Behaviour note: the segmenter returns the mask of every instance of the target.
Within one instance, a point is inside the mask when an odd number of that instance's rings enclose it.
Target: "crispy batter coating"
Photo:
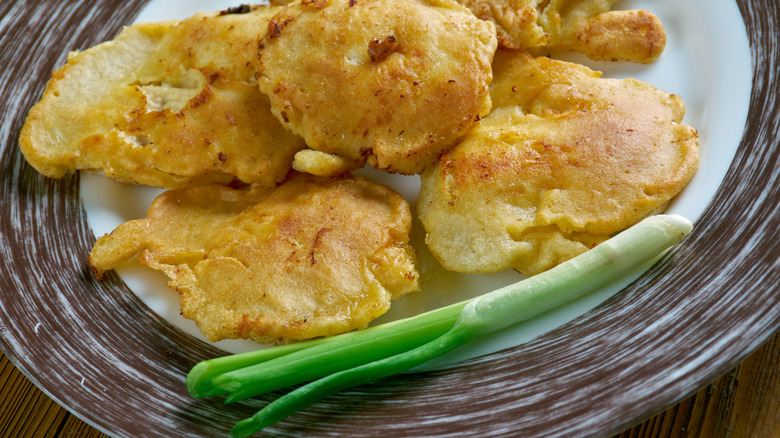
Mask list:
[[[295,154],[292,166],[296,171],[308,173],[320,176],[340,176],[362,167],[364,163],[346,158],[338,155],[326,153],[310,149],[304,149]]]
[[[660,19],[648,10],[610,10],[618,0],[457,0],[474,12],[477,17],[496,22],[499,46],[504,48],[533,50],[540,53],[552,50],[562,50],[580,52],[595,60],[621,60],[642,63],[651,63],[661,55],[666,43],[666,33]]]
[[[456,0],[470,9],[478,18],[496,23],[497,39],[499,47],[516,49],[542,47],[547,45],[550,40],[550,36],[543,28],[539,22],[539,16],[543,6],[539,3],[544,3],[544,0]]]
[[[109,176],[122,181],[167,188],[210,182],[229,183],[236,179],[249,183],[256,182],[270,186],[283,179],[290,167],[294,153],[304,147],[303,140],[285,130],[271,113],[269,99],[258,91],[255,78],[257,45],[273,15],[280,8],[254,7],[243,13],[200,13],[179,22],[142,23],[126,28],[113,40],[69,56],[67,64],[55,71],[40,102],[32,108],[20,136],[21,149],[29,163],[45,176],[58,178],[75,169],[101,169]]]
[[[450,0],[301,0],[292,3],[272,19],[262,45],[258,67],[259,88],[270,97],[274,113],[284,125],[304,138],[311,149],[337,155],[387,171],[405,174],[420,173],[458,140],[481,117],[490,112],[489,86],[492,76],[491,63],[496,44],[494,26],[475,17],[465,8]]]
[[[685,107],[681,99],[633,79],[604,79],[586,67],[542,57],[534,59],[525,52],[500,50],[495,60],[495,79],[491,89],[494,100],[494,111],[435,167],[423,174],[418,213],[427,232],[426,243],[447,269],[464,272],[496,272],[511,267],[528,276],[539,273],[581,253],[665,206],[690,180],[698,166],[698,139],[694,129],[681,123]]]
[[[409,243],[411,215],[409,206],[401,196],[388,187],[360,178],[325,179],[299,173],[273,191],[254,184],[245,190],[209,185],[168,191],[159,196],[150,207],[147,218],[124,223],[111,233],[98,239],[88,261],[99,276],[141,252],[141,263],[168,275],[170,287],[180,291],[182,315],[195,321],[207,339],[245,338],[264,343],[287,342],[332,335],[366,327],[369,322],[387,311],[392,300],[418,288],[415,254]]]
[[[610,61],[621,60],[642,63],[650,63],[656,60],[664,50],[666,43],[666,32],[659,18],[648,10],[609,10],[618,0],[552,0],[539,18],[544,30],[552,36],[548,48],[580,52],[595,60]]]

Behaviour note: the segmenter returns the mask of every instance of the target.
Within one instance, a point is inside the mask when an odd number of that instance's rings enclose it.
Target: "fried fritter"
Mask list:
[[[253,7],[250,12],[238,14],[200,13],[179,22],[142,23],[125,28],[115,39],[69,56],[67,64],[55,71],[40,102],[32,108],[20,136],[21,149],[29,163],[45,176],[58,178],[75,169],[101,169],[112,178],[156,187],[171,188],[211,182],[230,183],[236,180],[270,186],[282,180],[290,168],[294,154],[304,147],[303,140],[285,130],[271,113],[269,99],[258,91],[255,78],[257,45],[278,7]]]
[[[609,61],[620,60],[642,63],[650,63],[656,60],[664,50],[666,43],[666,34],[663,24],[655,14],[646,10],[609,10],[618,0],[552,0],[539,18],[544,29],[551,37],[548,48],[580,52],[595,60]]]
[[[508,48],[532,48],[546,46],[550,41],[550,35],[546,33],[539,21],[542,0],[456,0],[472,11],[478,18],[495,23],[497,32],[497,39],[499,47]]]
[[[583,66],[542,57],[535,59],[523,51],[498,51],[494,65],[495,77],[491,90],[495,109],[453,150],[442,158],[440,164],[423,174],[418,212],[427,234],[426,243],[447,269],[463,272],[496,272],[511,267],[526,275],[537,274],[583,252],[617,232],[662,209],[691,179],[698,167],[698,138],[694,129],[681,123],[685,109],[682,100],[634,79],[605,79]]]
[[[281,343],[332,335],[366,327],[369,322],[387,311],[392,300],[417,289],[416,255],[409,243],[411,215],[409,206],[401,196],[388,187],[357,177],[326,179],[300,173],[275,189],[267,189],[255,184],[243,190],[211,185],[166,191],[150,207],[147,218],[124,223],[111,233],[98,239],[88,261],[99,276],[141,252],[140,262],[169,276],[169,286],[180,293],[182,315],[195,321],[208,340],[243,338],[265,343]]]
[[[489,86],[492,76],[491,63],[496,44],[494,25],[475,18],[466,8],[450,0],[301,0],[292,3],[272,19],[262,45],[258,67],[258,82],[261,90],[270,96],[274,113],[284,125],[304,138],[311,149],[362,163],[367,162],[378,169],[401,174],[419,174],[465,134],[478,119],[490,112]]]
[[[618,0],[457,0],[474,12],[477,17],[495,22],[497,27],[499,47],[540,51],[561,50],[580,52],[595,60],[620,60],[644,63],[651,63],[661,55],[666,43],[666,34],[662,23],[656,15],[646,10],[610,10]]]

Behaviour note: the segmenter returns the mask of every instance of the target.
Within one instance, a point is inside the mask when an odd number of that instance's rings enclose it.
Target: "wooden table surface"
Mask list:
[[[780,437],[780,335],[776,335],[732,370],[696,393],[674,406],[639,424],[619,434],[615,438],[695,437],[763,438]],[[86,424],[50,399],[21,374],[5,356],[0,353],[0,437],[106,437],[106,435]]]

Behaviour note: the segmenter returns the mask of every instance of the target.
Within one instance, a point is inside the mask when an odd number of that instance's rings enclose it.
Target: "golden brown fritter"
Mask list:
[[[540,22],[545,30],[551,37],[548,48],[580,52],[595,60],[610,61],[621,60],[642,63],[650,63],[656,60],[664,50],[666,43],[666,32],[659,18],[648,10],[610,10],[617,0],[552,0],[540,17]]]
[[[661,55],[666,43],[666,33],[660,19],[648,10],[610,10],[618,0],[457,0],[474,12],[477,17],[496,22],[499,46],[504,48],[533,50],[539,53],[560,50],[580,52],[595,60],[620,60],[644,63],[651,63]]]
[[[90,264],[99,276],[141,252],[141,263],[168,275],[170,287],[180,291],[182,315],[195,321],[207,339],[245,338],[264,343],[287,342],[332,335],[366,327],[369,322],[387,311],[390,301],[418,288],[414,249],[409,244],[411,214],[406,200],[389,188],[358,177],[327,179],[299,173],[273,191],[255,184],[243,190],[211,185],[166,191],[150,207],[147,218],[124,223],[111,233],[98,239],[90,255]]]
[[[492,76],[491,63],[496,44],[494,26],[476,18],[465,8],[450,0],[302,0],[294,2],[273,18],[263,42],[258,65],[258,81],[260,89],[270,96],[274,113],[284,125],[304,138],[311,149],[363,163],[367,162],[378,169],[403,174],[417,174],[430,165],[477,121],[489,112],[489,86]]]
[[[113,40],[69,56],[67,64],[55,72],[40,102],[31,109],[20,138],[21,149],[29,163],[44,175],[57,178],[75,169],[101,169],[109,176],[122,181],[167,188],[210,182],[229,183],[236,179],[249,183],[256,182],[270,186],[283,179],[290,167],[294,153],[304,147],[303,140],[285,130],[271,113],[269,99],[258,91],[255,78],[257,45],[271,17],[280,8],[256,7],[247,13],[235,14],[200,13],[179,22],[142,23],[126,28]]]
[[[499,47],[508,48],[533,48],[546,46],[550,40],[550,35],[546,33],[539,21],[543,0],[456,0],[470,9],[478,18],[496,23],[497,37]]]
[[[494,100],[494,111],[436,166],[423,174],[418,213],[428,234],[426,241],[433,252],[447,269],[464,272],[496,272],[511,267],[528,276],[546,270],[582,252],[662,208],[688,183],[698,167],[698,141],[695,129],[680,123],[684,114],[684,105],[681,99],[633,79],[604,79],[586,67],[542,57],[535,59],[524,52],[498,51],[495,62],[495,78],[491,90]]]

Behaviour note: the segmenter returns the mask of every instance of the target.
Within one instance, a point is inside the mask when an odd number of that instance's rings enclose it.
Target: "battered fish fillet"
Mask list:
[[[474,12],[477,17],[496,23],[499,46],[505,48],[534,50],[538,52],[547,52],[551,50],[562,50],[580,52],[595,60],[620,60],[644,63],[651,63],[661,55],[666,43],[666,34],[662,23],[656,15],[646,10],[610,10],[618,0],[457,0]]]
[[[200,13],[182,21],[137,24],[126,28],[113,40],[69,56],[67,64],[55,71],[40,102],[31,109],[20,136],[21,149],[28,162],[45,176],[58,178],[75,169],[101,169],[109,176],[118,180],[165,188],[181,187],[201,183],[230,183],[236,180],[270,186],[282,180],[290,168],[294,154],[304,148],[303,140],[284,129],[271,113],[269,99],[258,91],[255,77],[257,45],[271,18],[281,8],[271,7],[242,8],[246,13]]]
[[[307,145],[313,150],[342,157],[360,165],[367,162],[378,169],[394,173],[415,174],[422,172],[469,130],[490,109],[489,86],[492,76],[491,63],[497,44],[493,25],[478,19],[467,9],[451,0],[301,0],[292,3],[272,19],[261,47],[258,68],[258,81],[261,91],[270,96],[273,112],[286,127],[305,138]],[[321,156],[300,156],[304,161],[310,158],[321,160]],[[300,168],[309,167],[301,161]]]
[[[427,234],[426,243],[447,269],[464,272],[497,272],[511,267],[526,275],[537,274],[583,252],[665,206],[687,184],[698,168],[698,138],[694,129],[681,123],[685,107],[681,99],[634,79],[605,79],[583,66],[542,57],[535,59],[523,51],[498,51],[495,63],[495,79],[491,88],[495,109],[452,151],[443,157],[440,164],[423,174],[418,212]]]
[[[208,185],[168,191],[159,196],[150,207],[147,218],[124,223],[111,233],[98,239],[88,260],[99,277],[140,252],[141,263],[168,275],[170,287],[180,292],[182,316],[195,321],[205,337],[212,341],[230,338],[247,338],[262,343],[282,343],[338,334],[362,328],[389,309],[390,301],[417,289],[416,255],[409,243],[411,215],[409,206],[400,195],[389,188],[360,178],[325,179],[299,173],[276,189],[268,190],[256,184],[242,191],[218,185]]]

